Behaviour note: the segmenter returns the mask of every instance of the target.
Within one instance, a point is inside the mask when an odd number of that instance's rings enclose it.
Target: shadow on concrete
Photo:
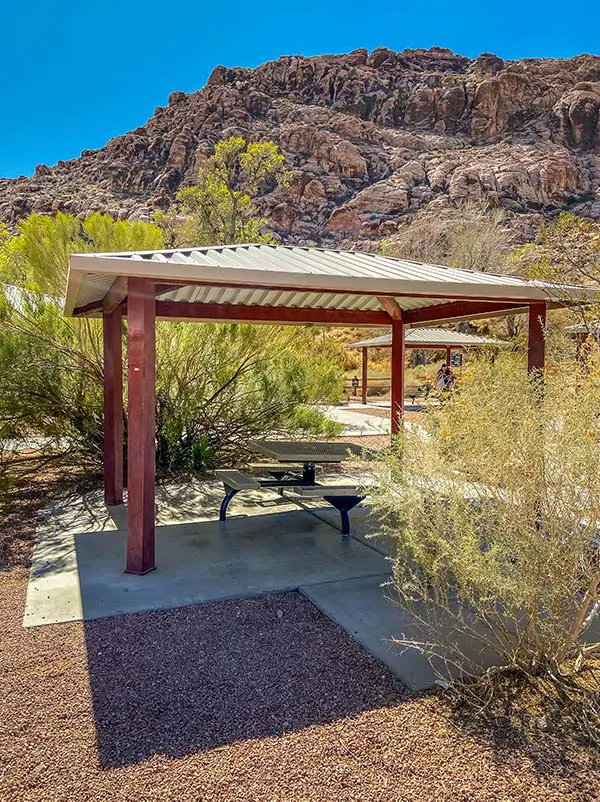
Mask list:
[[[67,575],[60,573],[51,592],[65,600],[75,595],[80,601],[83,619],[88,620],[148,610],[157,610],[297,589],[302,586],[339,581],[357,577],[386,575],[389,571],[387,562],[381,555],[352,538],[345,540],[328,525],[301,510],[236,518],[225,521],[198,521],[156,527],[156,570],[142,577],[124,573],[126,550],[126,532],[81,533],[74,536],[76,570]]]
[[[274,736],[352,716],[371,709],[396,705],[408,696],[404,684],[297,591],[257,598],[199,605],[173,610],[135,614],[84,622],[90,681],[100,763],[103,769],[133,764],[155,755],[181,757],[194,752],[223,747],[236,741]]]

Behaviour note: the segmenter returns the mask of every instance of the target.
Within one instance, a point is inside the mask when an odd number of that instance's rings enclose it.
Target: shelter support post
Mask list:
[[[148,279],[129,277],[128,283],[127,313],[128,317],[128,524],[126,573],[144,574],[155,569],[154,545],[155,541],[155,290],[154,283]]]
[[[122,503],[123,499],[123,409],[122,386],[122,315],[119,308],[109,312],[103,312],[103,349],[104,417],[104,498],[105,504],[110,506]]]
[[[392,434],[397,434],[400,430],[402,424],[404,395],[404,370],[405,340],[404,323],[401,317],[392,320],[391,372],[391,430]]]
[[[531,375],[543,371],[545,362],[545,349],[544,330],[546,322],[546,303],[542,302],[529,305],[528,338],[528,370]]]
[[[368,348],[363,346],[362,351],[362,380],[361,384],[362,392],[362,404],[365,405],[367,404],[368,389],[367,385],[368,381]]]
[[[446,350],[446,364],[451,367],[451,355],[452,351],[451,347],[447,347]]]

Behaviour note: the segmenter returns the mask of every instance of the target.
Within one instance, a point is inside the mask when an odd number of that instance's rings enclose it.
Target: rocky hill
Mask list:
[[[283,240],[307,243],[363,244],[394,233],[412,215],[443,211],[470,199],[503,207],[514,227],[527,235],[544,219],[564,209],[600,219],[600,57],[584,55],[569,60],[529,59],[508,62],[487,53],[472,61],[441,48],[395,52],[381,48],[369,54],[365,49],[338,56],[284,57],[254,69],[216,67],[203,89],[190,95],[173,91],[167,107],[159,107],[147,124],[109,142],[105,147],[51,167],[39,164],[33,177],[0,180],[0,218],[12,224],[30,212],[52,213],[59,209],[79,214],[99,209],[124,217],[147,218],[157,209],[167,207],[181,183],[193,183],[198,169],[218,140],[235,133],[253,139],[272,139],[280,145],[294,178],[290,189],[273,191],[261,200],[262,209]]]

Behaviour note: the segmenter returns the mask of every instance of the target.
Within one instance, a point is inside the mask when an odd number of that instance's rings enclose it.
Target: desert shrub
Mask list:
[[[157,329],[157,440],[159,466],[170,469],[210,467],[223,461],[241,461],[248,453],[249,439],[282,434],[305,436],[337,433],[338,427],[323,416],[315,404],[339,399],[341,392],[341,377],[335,364],[317,348],[311,348],[312,335],[310,330],[264,326],[236,325],[200,325],[176,323],[159,325]]]
[[[529,378],[521,361],[516,355],[503,355],[492,364],[483,358],[469,362],[463,371],[461,390],[427,415],[423,426],[408,428],[400,435],[381,473],[381,490],[374,500],[382,516],[382,531],[394,544],[393,581],[397,602],[412,615],[419,634],[405,638],[405,645],[423,650],[442,673],[477,675],[483,670],[484,651],[493,649],[500,667],[525,674],[555,677],[580,669],[600,648],[591,630],[600,609],[600,556],[598,552],[600,517],[600,374],[597,368],[585,371],[572,363],[560,364],[547,371],[545,383]]]
[[[311,348],[311,330],[241,325],[161,323],[157,324],[157,467],[167,470],[204,469],[225,460],[244,458],[249,439],[282,433],[300,435],[332,434],[338,430],[315,408],[317,403],[338,400],[342,389],[337,367],[322,350]],[[0,333],[0,372],[11,379],[0,386],[0,420],[7,437],[22,438],[34,436],[43,439],[48,449],[96,468],[101,466],[103,440],[101,323],[96,320],[67,320],[55,302],[32,292],[24,293],[18,307],[4,304],[4,324]]]
[[[34,215],[21,223],[17,236],[0,236],[0,315],[0,427],[8,438],[40,437],[49,450],[95,469],[102,464],[102,342],[101,321],[93,319],[64,319],[59,300],[64,291],[69,252],[161,248],[163,234],[155,225],[115,221],[107,215],[95,214],[83,221],[64,214],[52,219]],[[157,328],[157,456],[159,468],[167,470],[203,469],[223,459],[243,458],[250,438],[281,433],[303,435],[334,433],[338,429],[321,415],[315,404],[340,399],[341,381],[333,354],[334,345],[322,338],[317,330],[234,325],[158,323]]]
[[[0,385],[0,423],[6,437],[21,440],[33,437],[41,438],[49,449],[68,452],[75,457],[87,457],[96,462],[102,452],[102,369],[100,329],[99,322],[91,320],[72,321],[64,319],[57,302],[32,291],[21,291],[17,297],[4,298],[0,336],[0,374],[4,377]]]

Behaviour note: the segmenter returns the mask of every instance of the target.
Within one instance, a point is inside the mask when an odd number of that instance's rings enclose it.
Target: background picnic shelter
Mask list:
[[[451,365],[452,350],[462,350],[469,347],[499,346],[512,346],[511,342],[435,327],[428,328],[407,328],[405,332],[405,349],[414,349],[445,350],[446,354],[445,361],[447,365]],[[356,349],[361,349],[361,398],[363,406],[367,404],[368,390],[368,348],[392,348],[392,334],[390,332],[379,336],[348,344],[347,348]]]

